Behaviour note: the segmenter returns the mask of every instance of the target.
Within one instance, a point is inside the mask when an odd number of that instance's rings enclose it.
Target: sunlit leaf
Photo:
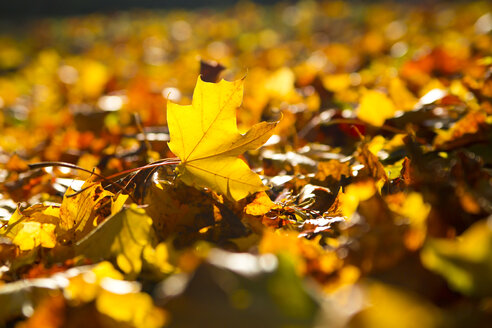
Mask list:
[[[421,253],[421,257],[424,265],[431,270],[443,276],[448,282],[452,288],[467,295],[484,296],[492,296],[492,230],[490,224],[487,220],[483,220],[474,224],[459,238],[453,240],[441,239],[430,239],[425,245]]]
[[[397,321],[399,327],[425,327],[427,328],[440,327],[445,323],[443,314],[438,308],[429,303],[424,299],[416,295],[385,284],[374,282],[370,282],[364,286],[367,294],[368,306],[351,320],[348,326],[352,328],[373,327],[393,327]]]
[[[477,134],[481,129],[485,129],[486,123],[486,117],[485,113],[477,111],[478,112],[471,112],[463,117],[453,125],[451,129],[447,130],[438,130],[438,134],[434,141],[437,146],[443,146],[447,143],[457,139],[463,137],[468,134],[469,135]]]
[[[261,192],[256,195],[256,196],[254,200],[245,207],[245,213],[252,215],[256,215],[256,216],[265,214],[270,211],[270,210],[276,206],[277,205],[273,202],[271,200],[265,192]]]
[[[81,187],[84,190],[74,195],[74,191],[70,188],[66,192],[60,208],[60,220],[59,227],[63,232],[74,233],[73,237],[69,234],[67,238],[71,238],[76,239],[88,233],[93,227],[97,209],[101,207],[104,201],[109,201],[109,199],[105,200],[105,198],[113,196],[112,193],[103,189],[100,183],[93,183],[89,180]]]
[[[340,199],[342,212],[345,217],[350,218],[356,210],[360,202],[368,199],[374,195],[377,191],[376,187],[373,181],[368,179],[357,183],[354,183],[348,186],[347,187],[344,192],[339,195]]]
[[[246,163],[236,157],[245,151],[258,148],[272,135],[276,123],[269,123],[263,122],[256,125],[244,135],[239,134],[236,124],[235,109],[241,105],[243,90],[243,81],[228,82],[224,80],[216,84],[204,82],[199,78],[196,85],[192,105],[184,106],[168,103],[168,122],[171,139],[168,147],[182,160],[178,169],[181,178],[186,184],[201,187],[206,187],[221,193],[232,199],[237,200],[245,197],[251,193],[265,189],[259,177],[249,169]]]
[[[140,272],[142,265],[142,254],[146,245],[153,244],[153,239],[152,220],[146,215],[144,210],[139,209],[135,207],[127,208],[112,216],[105,221],[76,245],[76,253],[94,260],[109,259],[114,259],[121,270],[132,277]]]
[[[384,167],[379,160],[378,157],[371,152],[366,144],[362,144],[359,149],[359,154],[356,158],[364,165],[363,169],[367,175],[373,178],[377,181],[379,180],[386,181],[388,180],[388,178]]]
[[[375,126],[382,126],[387,119],[393,117],[395,113],[396,109],[392,101],[383,93],[379,91],[373,90],[369,90],[363,93],[358,110],[357,115],[360,119]]]
[[[22,227],[13,240],[13,243],[18,244],[21,250],[29,250],[39,245],[43,247],[51,248],[55,246],[56,242],[56,238],[54,232],[56,225],[48,223],[42,224],[38,222],[34,222],[25,222],[21,223]]]
[[[99,312],[108,316],[120,323],[130,324],[134,327],[161,327],[165,319],[164,312],[154,306],[152,299],[148,294],[140,292],[140,286],[137,282],[124,281],[121,273],[114,268],[109,262],[101,262],[87,271],[82,272],[69,279],[69,283],[64,290],[64,295],[72,306],[84,304],[94,301],[96,308]]]
[[[56,224],[58,223],[58,209],[53,209],[52,207],[38,206],[34,206],[34,207],[27,209],[22,213],[17,209],[9,220],[8,225],[0,231],[3,235],[11,239],[14,244],[18,245],[21,251],[25,251],[30,250],[38,246],[49,248],[53,248],[56,244],[57,237],[55,233]]]
[[[350,166],[348,162],[341,163],[340,161],[336,160],[330,160],[325,162],[320,162],[318,165],[318,171],[316,174],[316,178],[323,181],[328,177],[332,177],[338,181],[343,177],[341,176],[350,177],[351,174]]]
[[[151,296],[145,293],[137,293],[133,292],[127,293],[120,293],[118,290],[110,291],[102,289],[96,299],[96,307],[98,311],[109,316],[119,322],[123,322],[131,324],[133,327],[142,328],[162,327],[162,326],[165,321],[165,315],[162,310],[154,306]],[[103,282],[102,286],[112,283],[117,287],[119,283],[124,283],[129,284],[128,282],[118,281],[113,282],[108,278]]]

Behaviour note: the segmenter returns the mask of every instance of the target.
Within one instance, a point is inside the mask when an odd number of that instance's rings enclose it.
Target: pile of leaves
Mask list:
[[[303,1],[266,7],[244,2],[223,10],[133,12],[32,20],[27,25],[9,24],[0,37],[0,199],[0,323],[13,327],[371,327],[485,327],[492,318],[492,6],[486,2],[421,5],[358,5],[337,1]]]

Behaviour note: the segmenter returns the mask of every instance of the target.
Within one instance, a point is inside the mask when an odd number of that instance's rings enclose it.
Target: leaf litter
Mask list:
[[[178,12],[134,12],[36,20],[0,38],[0,124],[3,129],[0,145],[0,322],[7,327],[76,327],[89,324],[98,327],[209,327],[371,327],[375,326],[430,327],[486,327],[492,317],[490,302],[492,183],[492,90],[491,4],[485,2],[393,5],[303,1],[271,7],[242,2],[223,10],[193,10]]]

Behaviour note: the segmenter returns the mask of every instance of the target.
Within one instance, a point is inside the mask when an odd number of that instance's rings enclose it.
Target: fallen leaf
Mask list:
[[[433,238],[428,241],[421,252],[421,259],[425,267],[434,272],[439,274],[445,278],[453,289],[467,295],[482,296],[492,296],[492,231],[489,220],[483,220],[474,224],[462,234],[460,238],[454,240]]]
[[[56,225],[48,223],[43,224],[38,222],[34,222],[21,222],[22,227],[13,240],[13,244],[19,245],[20,250],[24,251],[32,249],[37,246],[40,246],[48,248],[53,248],[56,243],[56,238],[54,232]]]
[[[149,205],[145,208],[146,212],[153,220],[153,226],[158,236],[163,240],[167,239],[169,236],[190,233],[197,233],[200,229],[214,224],[213,205],[209,197],[197,190],[184,184],[180,183],[176,185],[160,184],[152,184],[148,190],[145,201]]]
[[[354,214],[358,207],[360,202],[367,200],[375,194],[377,190],[373,180],[369,179],[355,183],[351,184],[345,188],[344,192],[339,192],[339,198],[341,205],[341,210],[343,214],[346,218],[350,218]]]
[[[103,288],[96,299],[96,307],[99,312],[105,314],[119,322],[124,322],[129,324],[133,327],[140,328],[162,327],[165,321],[165,314],[163,310],[154,306],[152,297],[146,293],[140,292],[136,292],[122,293],[116,289],[109,291]],[[105,284],[113,283],[117,288],[120,282],[123,288],[131,282],[114,280],[112,283],[109,277],[105,279]]]
[[[416,294],[407,292],[403,289],[390,286],[390,285],[377,282],[366,282],[363,286],[368,302],[368,307],[356,315],[352,318],[348,327],[354,328],[373,327],[393,327],[397,321],[399,327],[423,327],[430,328],[444,326],[444,314],[439,308],[428,302],[423,298]]]
[[[256,195],[256,196],[254,200],[246,206],[244,210],[246,214],[257,216],[266,214],[267,213],[273,208],[277,205],[273,202],[271,200],[265,192],[261,192]]]
[[[258,148],[271,136],[277,123],[262,122],[254,126],[244,135],[240,134],[237,129],[235,109],[241,105],[243,90],[243,80],[231,82],[223,80],[218,83],[207,83],[198,78],[191,105],[183,106],[169,102],[167,108],[170,136],[169,149],[182,160],[178,168],[179,175],[182,181],[189,185],[208,188],[221,193],[233,200],[239,200],[252,193],[266,189],[258,175],[250,170],[247,164],[237,157],[245,151]]]
[[[434,141],[435,146],[442,149],[448,149],[465,144],[471,142],[465,139],[466,136],[470,137],[472,141],[479,141],[483,139],[488,140],[484,133],[487,128],[486,118],[487,118],[486,114],[479,111],[470,112],[459,120],[448,130],[437,130],[437,135]]]
[[[82,191],[73,196],[74,192],[70,187],[65,194],[60,209],[60,220],[59,227],[61,231],[59,236],[64,235],[69,240],[78,240],[92,230],[94,225],[92,224],[97,215],[97,209],[101,207],[104,198],[113,196],[113,193],[103,189],[100,183],[94,183],[88,180],[82,186]]]
[[[323,181],[327,179],[327,177],[331,177],[337,181],[341,180],[342,176],[349,177],[351,176],[350,165],[347,161],[343,163],[337,160],[328,160],[330,161],[319,162],[318,167],[318,171],[315,176],[319,180]]]
[[[121,270],[129,276],[134,276],[140,272],[142,267],[142,254],[146,245],[153,243],[154,235],[152,227],[152,220],[146,215],[144,210],[133,206],[110,217],[83,239],[75,245],[76,253],[90,259],[96,260],[105,259],[114,259]]]
[[[387,181],[388,178],[383,165],[382,165],[377,156],[372,153],[369,149],[367,144],[362,144],[359,149],[359,154],[357,158],[364,166],[363,170],[365,171],[367,175],[373,178],[377,181],[380,180]]]
[[[379,91],[373,90],[367,90],[362,96],[358,110],[357,114],[358,118],[374,126],[379,127],[383,125],[387,118],[392,118],[394,115],[396,110],[395,106],[389,97],[383,93]]]
[[[55,228],[58,221],[57,209],[40,205],[36,205],[21,212],[18,208],[14,213],[9,220],[8,225],[4,228],[0,230],[1,235],[10,238],[15,245],[18,245],[21,251],[27,251],[39,246],[49,248],[53,248],[56,244]]]

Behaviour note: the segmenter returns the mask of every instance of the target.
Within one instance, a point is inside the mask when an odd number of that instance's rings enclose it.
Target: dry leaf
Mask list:
[[[193,97],[192,105],[184,106],[168,102],[168,121],[170,136],[169,149],[182,160],[178,168],[179,176],[186,184],[198,187],[205,187],[221,193],[234,200],[239,200],[252,193],[266,189],[258,175],[251,171],[246,163],[237,157],[245,151],[258,148],[271,136],[277,123],[262,122],[253,126],[245,135],[239,134],[236,123],[236,110],[241,104],[243,92],[243,80],[231,82],[223,80],[218,83],[207,83],[198,78]]]

